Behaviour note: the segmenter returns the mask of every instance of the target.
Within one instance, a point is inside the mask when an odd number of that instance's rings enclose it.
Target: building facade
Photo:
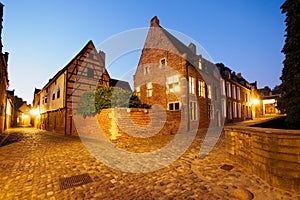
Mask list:
[[[183,115],[184,122],[187,131],[195,129],[207,128],[211,125],[216,126],[220,126],[224,123],[231,123],[253,118],[252,111],[253,107],[252,98],[255,87],[245,80],[240,74],[236,74],[222,64],[214,64],[196,53],[196,46],[192,43],[187,46],[166,30],[160,26],[159,19],[155,17],[151,19],[150,26],[134,78],[134,89],[135,93],[143,103],[150,106],[158,104],[170,111],[179,112]]]
[[[105,68],[105,54],[101,51],[97,51],[92,41],[89,41],[81,51],[61,70],[52,78],[49,81],[41,90],[35,90],[33,105],[34,105],[34,123],[35,127],[57,132],[67,135],[77,135],[76,127],[74,123],[73,114],[78,110],[78,103],[82,92],[95,87],[99,84],[102,85],[109,86],[110,78]]]
[[[4,5],[0,3],[0,133],[4,131],[6,124],[6,113],[7,93],[7,89],[9,85],[8,74],[7,69],[8,57],[8,52],[2,53],[2,46],[3,48],[2,41],[2,29],[3,13],[3,9]]]
[[[201,56],[196,54],[196,46],[191,43],[188,47],[166,30],[160,26],[159,19],[155,17],[150,21],[150,26],[134,78],[135,93],[143,103],[151,106],[155,104],[159,104],[166,109],[175,113],[179,112],[183,115],[182,118],[186,131],[202,128],[207,128],[212,123],[220,125],[221,117],[221,108],[215,108],[218,112],[214,113],[214,106],[213,101],[217,98],[221,98],[218,85],[219,77],[218,69],[210,62]]]

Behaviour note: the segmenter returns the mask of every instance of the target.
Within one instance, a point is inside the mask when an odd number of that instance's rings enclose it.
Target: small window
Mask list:
[[[197,120],[197,102],[190,102],[190,119],[193,121]]]
[[[211,85],[207,85],[207,96],[210,100],[212,97],[212,90]]]
[[[48,93],[47,93],[44,98],[44,103],[46,104],[48,101]]]
[[[152,97],[152,83],[150,82],[148,83],[147,84],[147,97]]]
[[[58,85],[57,90],[57,99],[60,98],[60,85]]]
[[[214,115],[213,104],[208,104],[208,115],[209,119],[213,119],[214,117]]]
[[[165,68],[166,66],[166,59],[161,59],[160,62],[161,68]]]
[[[88,68],[87,71],[87,77],[92,78],[94,78],[94,69]]]
[[[136,87],[136,96],[140,98],[140,87]]]
[[[145,66],[144,69],[144,75],[148,75],[150,72],[150,66]]]
[[[52,95],[52,100],[55,100],[56,91],[54,87]]]
[[[173,102],[169,103],[169,107],[168,105],[170,111],[175,111],[180,110],[180,103],[178,102]]]
[[[200,57],[198,64],[199,69],[202,70],[202,59]]]
[[[179,75],[173,75],[175,76],[168,77],[167,80],[167,85],[170,93],[171,92],[178,92],[180,91],[179,80]]]

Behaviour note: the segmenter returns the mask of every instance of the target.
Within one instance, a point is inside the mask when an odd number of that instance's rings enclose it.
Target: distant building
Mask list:
[[[222,105],[226,108],[224,113],[224,117],[226,117],[225,123],[229,123],[247,120],[252,119],[259,116],[260,110],[260,99],[259,95],[257,91],[257,86],[256,82],[250,83],[243,77],[241,73],[237,73],[237,74],[227,67],[222,63],[218,63],[216,64],[219,69],[222,79],[221,78],[222,95],[226,95],[226,103],[223,99]]]
[[[262,102],[262,114],[265,115],[273,115],[280,114],[280,112],[277,108],[277,98],[281,97],[281,93],[282,93],[278,85],[272,91],[268,86],[266,86],[263,88],[258,90],[258,91],[260,94]]]
[[[26,101],[24,101],[22,105],[20,106],[22,107],[19,107],[17,115],[17,126],[31,126],[31,116],[30,112],[31,110],[31,106],[26,103]]]
[[[9,85],[8,75],[7,68],[8,58],[8,54],[6,51],[3,55],[2,50],[2,46],[3,48],[2,41],[2,31],[3,25],[2,27],[3,15],[3,8],[4,6],[1,2],[0,5],[0,133],[4,131],[6,125],[5,120],[6,116],[6,112],[7,94],[7,89]]]
[[[10,91],[8,89],[7,94],[7,98],[6,111],[5,128],[6,129],[10,128],[11,126],[12,128],[14,116],[14,103],[15,105],[14,98],[14,90]]]

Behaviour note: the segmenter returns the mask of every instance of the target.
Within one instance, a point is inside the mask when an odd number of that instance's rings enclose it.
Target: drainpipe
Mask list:
[[[182,57],[183,57],[184,61],[183,62],[184,67],[185,65],[186,73],[186,89],[187,87],[186,92],[187,109],[187,130],[189,133],[190,129],[190,106],[189,102],[190,104],[189,99],[189,79],[188,68],[187,55],[185,52]]]
[[[64,77],[64,99],[63,103],[65,106],[64,105],[65,109],[65,121],[64,134],[66,137],[67,133],[67,117],[68,113],[67,100],[67,80],[68,70],[66,70],[64,74],[65,74]]]

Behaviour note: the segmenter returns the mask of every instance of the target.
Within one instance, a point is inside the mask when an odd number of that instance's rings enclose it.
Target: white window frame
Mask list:
[[[211,85],[207,85],[207,97],[210,99],[212,99],[212,86]]]
[[[197,111],[198,113],[197,106],[197,102],[195,101],[191,101],[190,104],[190,120],[192,121],[196,121],[198,117]]]
[[[191,94],[195,94],[195,78],[191,76],[189,76],[189,93]]]
[[[199,80],[198,83],[198,93],[200,94],[197,94],[201,97],[204,97],[205,99],[205,82],[201,80]]]
[[[240,94],[241,90],[240,92],[240,87],[237,86],[237,100],[241,100],[241,92]]]
[[[167,59],[166,58],[162,58],[161,60],[160,58],[160,68],[163,69],[167,66]],[[164,60],[165,61],[164,66],[162,62],[162,61]]]
[[[237,118],[237,102],[233,101],[233,118]]]
[[[180,110],[181,106],[180,102],[178,101],[176,102],[169,102],[168,105],[168,110],[172,111],[176,111]],[[170,109],[170,105],[173,105],[173,109]],[[178,104],[178,109],[176,109],[176,104]]]
[[[236,87],[233,83],[232,85],[232,98],[235,99],[236,99]]]
[[[179,75],[177,74],[178,75],[171,76],[167,78],[167,83],[166,83],[168,87],[170,93],[171,92],[179,92],[180,90],[179,79]]]
[[[226,83],[227,91],[227,97],[231,97],[231,83],[229,82]]]
[[[147,88],[147,97],[152,97],[153,93],[153,87],[152,82],[148,82],[150,83],[147,83],[146,88],[147,86],[146,90]]]

